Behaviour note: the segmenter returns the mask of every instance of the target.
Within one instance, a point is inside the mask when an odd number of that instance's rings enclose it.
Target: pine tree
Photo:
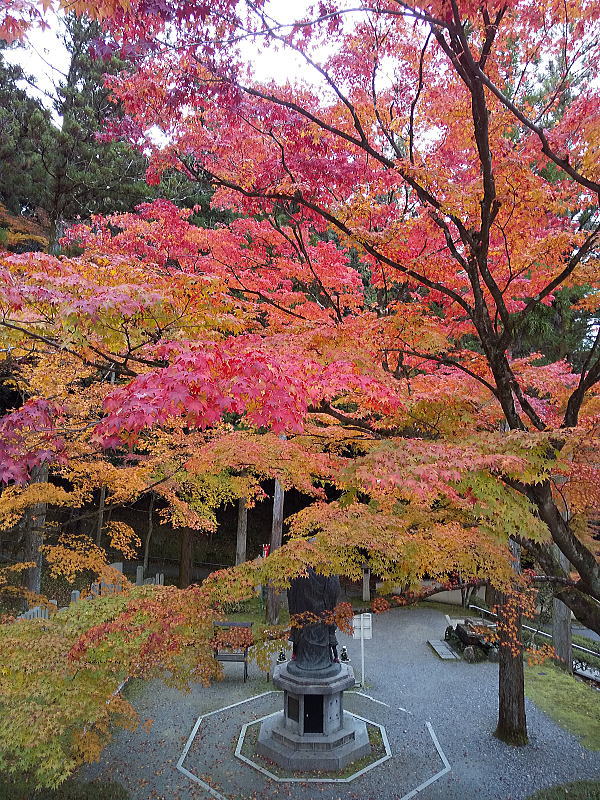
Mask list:
[[[66,225],[78,217],[89,218],[90,214],[132,210],[139,203],[165,196],[180,206],[197,208],[193,221],[204,227],[229,220],[231,215],[210,209],[212,190],[208,181],[191,181],[173,169],[164,175],[159,185],[150,187],[145,180],[147,158],[129,144],[117,141],[103,141],[98,137],[107,123],[118,120],[122,113],[119,105],[111,102],[109,90],[104,86],[104,75],[117,73],[127,65],[123,60],[113,55],[107,60],[95,57],[89,48],[100,34],[99,24],[87,18],[68,15],[62,20],[64,44],[70,56],[68,69],[56,86],[52,105],[57,119],[53,121],[51,112],[19,86],[24,80],[35,86],[35,80],[27,75],[21,67],[8,64],[0,55],[0,201],[14,213],[31,213],[42,208],[49,220],[51,245],[54,250]]]
[[[2,55],[5,49],[0,41],[0,199],[9,211],[16,213],[30,212],[45,203],[48,177],[42,161],[43,144],[53,140],[55,132],[49,112],[40,101],[29,96],[18,84],[27,79],[21,66],[9,64]]]
[[[124,67],[124,62],[114,57],[106,61],[94,58],[90,52],[90,44],[100,33],[98,24],[86,18],[69,15],[63,20],[64,30],[63,41],[70,55],[70,62],[64,80],[58,85],[54,108],[61,121],[61,129],[57,132],[56,149],[50,162],[46,162],[49,176],[47,207],[52,227],[51,238],[54,243],[61,234],[64,223],[79,216],[86,217],[93,213],[130,209],[148,197],[149,191],[144,179],[146,159],[128,145],[118,142],[102,142],[97,138],[104,124],[120,114],[119,108],[110,102],[108,90],[103,86],[104,73],[113,73]]]

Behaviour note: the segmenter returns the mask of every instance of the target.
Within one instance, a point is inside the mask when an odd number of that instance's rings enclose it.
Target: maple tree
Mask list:
[[[598,509],[598,382],[600,378],[600,333],[592,327],[576,373],[567,361],[515,355],[531,315],[563,288],[577,288],[578,308],[598,314],[598,90],[591,78],[598,55],[598,9],[582,0],[473,3],[443,0],[419,4],[380,0],[366,7],[332,1],[304,10],[293,23],[277,23],[265,2],[136,1],[96,5],[109,34],[101,48],[135,59],[135,67],[107,82],[127,114],[111,131],[151,153],[149,181],[172,168],[215,185],[213,204],[238,214],[229,225],[206,231],[191,224],[191,213],[164,201],[142,205],[136,213],[94,218],[66,235],[83,250],[82,258],[61,260],[39,255],[3,258],[3,330],[23,350],[32,341],[95,373],[115,373],[115,387],[103,382],[79,419],[93,420],[84,447],[138,452],[151,447],[135,464],[145,475],[135,492],[154,484],[160,458],[176,467],[179,478],[163,483],[173,518],[213,526],[212,509],[230,499],[260,497],[260,478],[273,477],[314,497],[314,502],[290,520],[290,540],[265,561],[263,577],[281,586],[307,565],[359,579],[365,559],[385,581],[415,590],[425,574],[444,583],[452,573],[491,582],[506,593],[515,615],[514,572],[507,541],[518,541],[535,558],[559,597],[586,626],[600,632],[600,571],[588,523]],[[35,448],[21,438],[37,433],[34,425],[5,420],[13,434],[2,463],[5,479],[24,482],[36,459],[60,459],[60,436]],[[252,79],[243,50],[249,39],[258,48],[293,52],[313,80],[264,84]],[[245,564],[206,583],[212,601],[252,594],[259,566]],[[21,413],[42,414],[54,389],[47,384]],[[542,84],[536,68],[541,62],[554,64],[554,80]],[[556,545],[573,565],[568,575],[553,552]],[[322,483],[335,488],[335,500],[323,492]],[[72,477],[78,458],[68,457]]]
[[[589,286],[581,306],[597,309],[597,148],[595,104],[598,90],[590,79],[598,46],[597,15],[586,3],[528,5],[517,13],[509,2],[482,7],[442,2],[425,6],[384,2],[362,10],[335,3],[319,5],[289,24],[276,23],[263,3],[209,5],[182,1],[150,6],[136,2],[107,21],[117,48],[120,36],[137,45],[137,69],[109,82],[130,115],[122,131],[154,152],[149,179],[174,166],[192,177],[209,175],[219,189],[214,202],[248,214],[271,215],[270,225],[297,249],[297,259],[313,280],[304,280],[288,268],[286,285],[273,284],[272,268],[282,274],[280,261],[270,253],[251,264],[257,279],[228,263],[241,291],[263,300],[266,315],[279,305],[308,322],[313,336],[320,321],[335,323],[317,335],[348,341],[348,351],[363,353],[367,336],[372,346],[363,358],[384,359],[384,370],[399,380],[428,386],[427,403],[439,392],[465,394],[485,397],[492,408],[474,417],[474,428],[502,421],[512,430],[539,431],[554,454],[561,452],[576,426],[594,431],[595,389],[600,373],[598,335],[590,344],[581,371],[575,375],[563,361],[540,368],[534,357],[511,359],[511,351],[529,314],[562,286]],[[570,584],[548,547],[528,543],[548,574],[567,583],[556,591],[583,622],[598,629],[598,565],[594,554],[562,519],[548,473],[539,481],[508,481],[531,502],[580,577]],[[334,228],[341,243],[357,247],[379,300],[355,314],[338,287],[329,287],[306,247],[306,230],[318,234]],[[314,82],[259,85],[246,75],[241,41],[250,38],[264,46],[292,50],[313,74]],[[541,88],[534,67],[541,55],[556,64],[557,78]],[[292,294],[309,286],[314,292],[307,320],[304,299]],[[149,133],[158,125],[168,144],[156,145]],[[570,91],[564,114],[554,114]],[[546,432],[563,428],[565,432],[549,438]],[[124,427],[137,427],[132,416]]]

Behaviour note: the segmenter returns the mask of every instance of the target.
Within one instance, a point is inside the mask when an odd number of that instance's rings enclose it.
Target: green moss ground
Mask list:
[[[600,692],[580,680],[569,675],[551,663],[546,663],[540,666],[526,668],[525,674],[526,694],[537,706],[561,726],[577,736],[585,747],[592,750],[600,750]]]
[[[539,791],[530,796],[527,800],[600,800],[600,782],[596,781],[578,781],[580,782],[571,783],[545,789]]]
[[[266,626],[265,615],[264,608],[259,598],[254,598],[243,603],[235,604],[230,611],[226,607],[225,611],[227,620],[236,622],[240,621],[253,623],[253,628],[255,632]],[[282,608],[280,615],[280,625],[286,625],[289,621],[289,614],[286,608]]]
[[[34,789],[30,781],[21,776],[7,776],[0,773],[0,800],[128,800],[129,794],[119,783],[98,781],[85,782],[69,779],[56,789]]]

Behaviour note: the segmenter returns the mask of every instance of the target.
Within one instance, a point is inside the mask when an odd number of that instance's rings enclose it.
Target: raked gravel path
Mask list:
[[[462,661],[440,661],[427,644],[428,639],[443,638],[447,620],[436,608],[396,609],[373,618],[373,639],[366,642],[366,693],[377,702],[349,692],[346,708],[386,726],[394,758],[348,784],[305,784],[275,783],[233,757],[233,744],[243,723],[268,713],[280,705],[280,696],[274,693],[213,716],[202,723],[183,765],[216,788],[213,797],[306,800],[400,800],[408,796],[413,800],[522,800],[538,788],[573,780],[600,778],[600,752],[591,752],[528,701],[527,710],[530,745],[513,749],[492,737],[497,711],[497,665],[489,663],[471,665]],[[247,684],[242,683],[242,664],[225,664],[225,680],[208,688],[196,685],[186,694],[157,682],[132,685],[129,696],[142,717],[154,720],[150,730],[117,731],[98,764],[87,767],[81,777],[120,781],[130,792],[132,800],[210,800],[211,794],[175,768],[198,716],[273,689],[253,664]],[[425,723],[429,722],[452,769],[411,798],[410,793],[443,767]],[[341,644],[346,644],[358,679],[360,672],[360,644],[340,634]]]

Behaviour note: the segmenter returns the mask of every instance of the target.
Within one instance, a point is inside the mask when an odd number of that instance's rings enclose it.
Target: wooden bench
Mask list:
[[[223,662],[242,662],[244,665],[244,682],[246,682],[248,674],[248,658],[249,644],[238,648],[234,646],[230,647],[224,646],[216,646],[214,649],[214,656],[216,660]],[[213,622],[213,628],[223,630],[248,629],[252,629],[252,622],[219,622]]]

